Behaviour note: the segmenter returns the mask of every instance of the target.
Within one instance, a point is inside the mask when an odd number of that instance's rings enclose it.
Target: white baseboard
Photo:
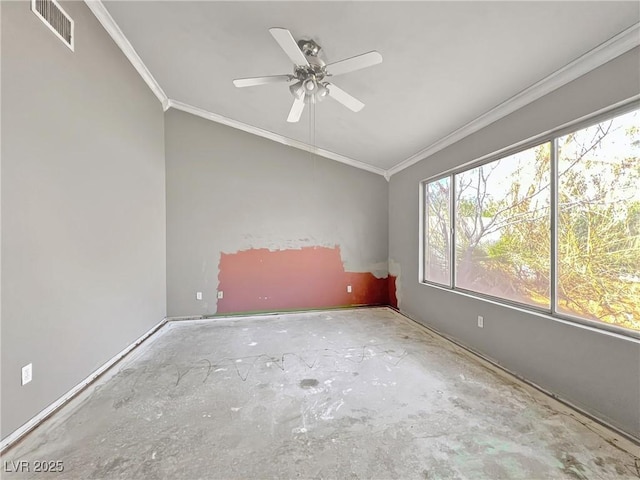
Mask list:
[[[71,389],[65,394],[36,415],[26,423],[10,434],[0,442],[0,453],[2,453],[39,425],[50,416],[82,391],[88,386],[142,343],[154,334],[163,326],[168,322],[166,316],[165,318],[112,358]]]
[[[299,314],[340,310],[360,309],[381,308],[395,308],[388,305],[372,305],[364,304],[362,305],[352,305],[329,307],[322,307],[307,309],[275,311],[248,312],[228,313],[219,314],[197,315],[175,316],[167,317],[167,322],[176,322],[198,320],[231,320],[241,318],[295,314]]]
[[[179,316],[167,317],[167,321],[170,322],[176,322],[188,320],[200,320],[206,318],[205,316],[201,315],[188,315],[186,316]]]

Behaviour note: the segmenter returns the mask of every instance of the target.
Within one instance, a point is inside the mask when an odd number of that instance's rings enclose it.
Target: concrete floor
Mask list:
[[[465,352],[386,308],[375,308],[218,320],[174,322],[168,326],[2,457],[5,479],[23,478],[108,479],[123,478],[220,479],[280,478],[519,479],[638,479],[638,458],[610,444],[589,426],[593,424],[569,410],[550,406],[544,395],[486,367]],[[63,474],[7,473],[7,463],[29,461],[32,470],[35,460],[64,461]]]

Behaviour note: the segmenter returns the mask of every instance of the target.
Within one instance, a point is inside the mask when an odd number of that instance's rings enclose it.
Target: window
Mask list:
[[[456,257],[456,286],[464,289],[523,303],[550,307],[550,144],[541,145],[455,175]]]
[[[428,233],[425,237],[424,256],[424,270],[426,279],[433,282],[449,286],[451,285],[450,255],[451,250],[450,203],[450,177],[445,178],[424,184],[425,210],[425,225]]]
[[[640,111],[635,111],[558,138],[558,293],[557,310],[562,313],[606,322],[640,331]]]
[[[640,331],[640,110],[635,110],[580,129],[566,130],[544,137],[545,142],[512,154],[424,183],[423,281],[506,300],[568,318],[594,320],[624,328]]]

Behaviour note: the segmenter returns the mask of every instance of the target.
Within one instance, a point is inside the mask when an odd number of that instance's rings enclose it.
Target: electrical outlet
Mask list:
[[[353,286],[349,285],[347,287],[347,293],[352,293],[352,287]]]
[[[479,328],[483,328],[484,326],[484,321],[483,316],[478,316],[478,326]]]
[[[217,298],[219,299],[223,299],[223,291],[218,291],[217,294]]]
[[[198,300],[202,300],[203,296],[202,297],[202,292],[196,292],[196,299]]]
[[[29,364],[23,367],[22,368],[22,384],[23,386],[31,382],[32,378],[32,363],[29,363]]]

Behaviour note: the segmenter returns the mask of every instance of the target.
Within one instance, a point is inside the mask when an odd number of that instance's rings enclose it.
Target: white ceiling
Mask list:
[[[191,105],[222,117],[318,147],[387,171],[635,24],[640,20],[640,2],[552,2],[546,1],[524,2],[315,2],[116,1],[104,1],[104,5],[169,99]],[[233,78],[292,73],[292,65],[267,30],[275,26],[288,28],[296,39],[311,38],[322,46],[322,57],[328,63],[372,50],[380,51],[384,63],[331,80],[367,105],[356,114],[329,98],[316,107],[315,138],[311,135],[308,108],[297,125],[285,122],[293,99],[285,83],[238,89],[232,85]]]

